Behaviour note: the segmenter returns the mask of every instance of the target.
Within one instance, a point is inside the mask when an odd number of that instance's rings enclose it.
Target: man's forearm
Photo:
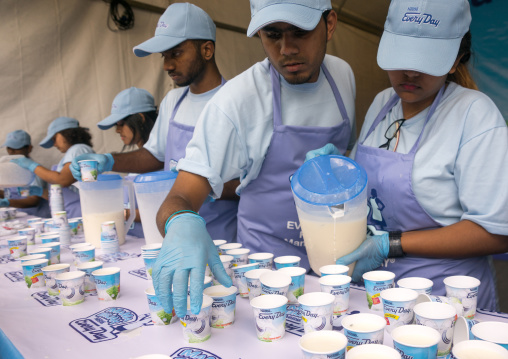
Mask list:
[[[160,161],[152,155],[149,151],[143,148],[134,151],[126,153],[122,153],[112,154],[114,160],[113,171],[120,172],[124,172],[145,173],[159,170],[164,167],[164,163]]]

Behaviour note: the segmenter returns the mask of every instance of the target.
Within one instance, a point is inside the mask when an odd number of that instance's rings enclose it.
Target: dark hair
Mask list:
[[[78,144],[84,144],[92,147],[91,136],[88,130],[82,127],[78,127],[76,128],[72,128],[63,130],[59,132],[71,146]]]
[[[158,115],[157,110],[146,112],[142,112],[143,116],[139,113],[134,114],[127,117],[123,119],[124,125],[129,127],[133,134],[133,138],[130,144],[124,146],[123,151],[128,147],[135,145],[137,134],[139,134],[141,140],[145,143],[147,142]],[[144,120],[142,119],[144,115]]]
[[[473,55],[471,46],[472,44],[472,36],[469,30],[462,39],[459,49],[458,53],[457,58],[461,57],[458,65],[455,72],[452,74],[448,74],[447,81],[456,83],[463,87],[471,89],[478,90],[478,88],[468,69],[467,65]]]

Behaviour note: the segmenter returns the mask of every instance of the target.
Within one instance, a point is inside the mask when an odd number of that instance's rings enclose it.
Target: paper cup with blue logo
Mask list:
[[[73,253],[74,253],[75,260],[76,264],[95,261],[95,246],[91,245],[90,245],[86,247],[81,247],[74,249]]]
[[[300,265],[301,258],[297,256],[280,256],[275,258],[274,257],[275,268],[278,269],[285,267],[299,267]]]
[[[243,244],[239,243],[224,243],[226,244],[219,245],[219,251],[221,255],[225,255],[228,250],[241,248]]]
[[[51,248],[37,247],[33,249],[32,249],[30,254],[44,254],[48,260],[49,262],[49,264],[55,264],[51,262],[51,253],[52,249]]]
[[[71,251],[73,259],[73,263],[76,264],[77,264],[75,252],[75,250],[84,248],[89,247],[93,247],[93,245],[89,243],[85,242],[81,243],[78,243],[70,245],[69,248]]]
[[[384,318],[378,315],[367,313],[359,313],[344,316],[341,323],[344,329],[344,334],[348,340],[348,344],[347,349],[349,354],[350,349],[359,346],[370,344],[383,344],[384,336],[384,330],[386,326],[386,322]]]
[[[284,273],[289,275],[292,280],[289,286],[287,296],[290,304],[298,304],[298,297],[304,294],[305,279],[306,269],[301,267],[284,267],[280,269],[279,268],[278,272]]]
[[[43,275],[42,268],[48,266],[48,259],[47,258],[43,259],[40,259],[22,262],[21,264],[24,276],[25,282],[28,288],[37,288],[45,286],[44,276]]]
[[[56,282],[56,276],[62,273],[69,272],[70,268],[70,264],[63,263],[61,264],[54,264],[41,268],[44,276],[45,282],[49,296],[58,296],[59,292],[58,286]]]
[[[232,267],[233,269],[233,262],[232,264],[233,256],[227,255],[219,255],[219,257],[223,265],[225,270],[228,275],[233,281],[234,283],[234,277]],[[221,285],[213,275],[213,273],[212,272],[213,284],[214,285]]]
[[[88,182],[97,181],[98,171],[98,161],[94,160],[80,160],[82,161],[78,161],[81,173],[81,177],[83,182]]]
[[[433,281],[429,279],[421,277],[407,277],[398,280],[397,283],[398,287],[410,289],[414,290],[420,294],[426,294],[430,295],[432,291],[433,285]]]
[[[427,326],[437,330],[440,334],[440,340],[438,344],[438,358],[445,358],[450,352],[452,343],[454,324],[456,317],[456,309],[449,304],[433,302],[424,302],[416,304],[414,308],[415,320],[415,324]]]
[[[41,237],[41,243],[44,243],[59,242],[60,236],[59,232],[54,231],[52,232],[46,232],[42,234],[41,233],[40,239]]]
[[[451,359],[468,359],[472,358],[491,359],[508,359],[508,350],[497,344],[490,342],[479,340],[472,340],[468,341],[461,342],[456,345],[454,344],[450,358]]]
[[[67,272],[61,273],[55,277],[59,292],[59,297],[62,302],[63,306],[71,306],[76,305],[81,303],[85,301],[84,283],[85,273],[81,271],[71,271]]]
[[[386,329],[389,334],[395,328],[405,325],[412,324],[414,316],[413,308],[414,308],[418,294],[417,292],[411,289],[403,288],[390,288],[381,292],[382,304],[383,302],[384,317],[387,323]]]
[[[235,317],[236,300],[237,288],[233,286],[228,288],[220,285],[209,287],[204,289],[203,293],[213,299],[211,314],[211,325],[213,328],[222,329],[232,325],[234,323]]]
[[[251,263],[247,264],[236,266],[238,267],[233,267],[234,283],[237,288],[238,288],[238,292],[241,297],[245,298],[249,297],[249,293],[248,289],[247,282],[245,275],[248,272],[252,270],[259,269],[259,263]]]
[[[333,312],[333,306],[335,298],[332,294],[320,292],[313,292],[311,293],[303,294],[298,299],[300,307],[302,322],[305,333],[324,330],[332,330]]]
[[[349,270],[349,266],[341,265],[334,264],[332,265],[326,265],[319,268],[320,275],[323,277],[329,275],[348,275]]]
[[[41,235],[44,231],[44,222],[42,221],[37,221],[29,224],[30,226],[31,227],[35,229],[35,234],[34,239],[35,243],[40,243],[40,237]]]
[[[351,277],[344,275],[327,275],[319,278],[320,287],[322,292],[327,293],[334,295],[335,299],[333,306],[333,326],[340,327],[341,316],[346,314],[349,304],[350,287]]]
[[[391,332],[394,348],[400,353],[403,358],[424,359],[435,358],[437,357],[438,343],[440,340],[440,333],[436,330],[427,326],[417,325],[404,325],[396,328]]]
[[[9,252],[12,259],[17,259],[19,258],[27,255],[27,236],[18,236],[7,240]]]
[[[420,293],[417,298],[416,304],[418,304],[424,302],[433,302],[449,304],[453,306],[456,309],[457,313],[457,317],[461,317],[464,313],[464,309],[460,301],[456,298],[452,298],[444,296],[439,296],[431,295]]]
[[[261,285],[261,283],[259,279],[260,275],[267,272],[272,272],[270,271],[272,270],[259,268],[260,269],[254,269],[249,271],[245,273],[245,277],[247,282],[248,294],[249,300],[251,300],[256,297],[261,295],[262,290]]]
[[[454,325],[453,337],[452,344],[453,345],[457,344],[463,341],[471,340],[475,339],[473,334],[472,334],[471,330],[474,325],[479,323],[479,321],[472,319],[468,319],[462,316],[459,316],[456,321]]]
[[[486,341],[498,344],[508,350],[508,323],[495,321],[483,321],[485,322],[478,323],[472,326],[471,331],[474,337],[474,339]]]
[[[233,249],[225,251],[227,255],[229,255],[233,256],[232,265],[233,263],[233,268],[237,266],[248,264],[248,256],[250,252],[250,250],[246,248],[240,248],[236,249]]]
[[[39,259],[48,259],[45,253],[39,253],[37,254],[30,254],[26,256],[22,257],[19,258],[20,263],[27,261]]]
[[[381,300],[380,294],[383,290],[395,287],[394,286],[394,281],[395,275],[393,272],[385,271],[371,271],[363,274],[363,276],[366,292],[368,307],[373,310],[379,311],[383,310],[383,306]]]
[[[222,255],[222,252],[220,248],[220,246],[227,243],[227,241],[223,239],[215,239],[217,240],[213,240],[213,242],[220,256],[221,253]]]
[[[161,303],[157,296],[156,296],[154,288],[151,287],[147,289],[146,288],[145,293],[147,297],[148,305],[152,321],[156,325],[168,325],[177,321],[177,317],[173,308],[172,313],[166,313],[163,308]]]
[[[201,310],[197,315],[192,313],[190,306],[190,298],[188,298],[187,309],[186,315],[180,319],[181,324],[182,324],[184,340],[190,343],[201,343],[209,339],[211,335],[210,319],[211,315],[211,309],[213,301],[211,297],[203,294],[203,298]]]
[[[253,309],[256,331],[258,339],[264,342],[271,342],[279,340],[283,338],[285,334],[287,306],[288,300],[286,296],[274,294],[269,294],[256,297],[250,301],[250,304]]]
[[[92,262],[86,262],[77,264],[76,267],[77,270],[85,272],[84,287],[85,293],[90,294],[94,294],[97,292],[96,288],[95,279],[91,273],[97,270],[103,268],[103,261],[94,261]]]
[[[27,227],[29,228],[26,228],[18,230],[18,234],[21,236],[26,236],[27,238],[27,246],[30,246],[35,244],[35,229],[33,228]]]
[[[474,277],[468,276],[451,276],[444,279],[443,281],[445,285],[447,297],[455,298],[461,302],[464,312],[463,316],[469,319],[474,319],[476,312],[478,292],[481,281]]]
[[[271,270],[273,265],[273,262],[274,254],[270,253],[253,253],[248,256],[248,259],[249,263],[259,263],[259,268],[262,269],[267,269]]]
[[[395,359],[401,359],[401,355],[394,349],[384,345],[380,344],[364,344],[366,345],[357,346],[350,349],[347,353],[347,359],[361,359],[372,358]]]
[[[118,298],[120,291],[120,268],[116,267],[109,267],[96,270],[91,273],[94,278],[99,301],[110,301],[115,300]]]
[[[50,256],[50,260],[51,264],[56,264],[60,263],[60,258],[61,250],[60,243],[58,242],[50,242],[48,243],[43,243],[39,245],[39,248],[49,248],[51,249]]]
[[[147,257],[143,256],[143,260],[145,265],[146,272],[148,279],[152,279],[152,275],[153,267],[157,259],[157,256],[155,256]]]
[[[307,333],[302,336],[299,341],[299,345],[303,353],[303,359],[309,359],[323,358],[330,359],[344,359],[346,351],[347,339],[343,334],[335,331],[327,330]]]
[[[287,274],[276,271],[271,271],[266,273],[261,274],[259,278],[261,283],[261,288],[262,292],[261,295],[272,294],[282,295],[287,297],[288,290],[292,280],[291,276]]]

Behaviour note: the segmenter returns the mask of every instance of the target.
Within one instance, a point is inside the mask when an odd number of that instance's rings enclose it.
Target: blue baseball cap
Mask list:
[[[78,128],[79,124],[77,120],[73,118],[65,117],[59,117],[52,121],[48,128],[46,137],[38,144],[44,148],[51,148],[54,144],[52,139],[54,135],[61,131],[72,128]]]
[[[262,28],[269,24],[279,22],[289,23],[301,29],[309,31],[315,29],[321,19],[323,12],[332,9],[331,0],[250,0],[251,16],[251,20],[247,32],[247,37],[252,37]]]
[[[6,140],[2,147],[8,147],[14,149],[20,149],[31,144],[31,138],[29,134],[25,131],[23,130],[17,130],[7,134]]]
[[[169,6],[160,18],[155,31],[155,36],[133,48],[134,54],[139,57],[147,56],[153,53],[161,53],[174,47],[187,40],[210,40],[215,41],[216,37],[216,27],[213,21],[207,13],[200,8],[190,3],[176,3]]]
[[[153,96],[148,91],[134,87],[131,87],[120,92],[113,101],[111,109],[111,114],[96,125],[102,130],[106,130],[114,126],[119,121],[133,114],[147,112],[156,110]]]
[[[467,0],[392,0],[390,4],[383,34],[380,41],[377,57],[378,65],[385,70],[412,70],[435,76],[442,76],[448,73],[456,60],[462,38],[468,32],[471,19],[469,4]]]

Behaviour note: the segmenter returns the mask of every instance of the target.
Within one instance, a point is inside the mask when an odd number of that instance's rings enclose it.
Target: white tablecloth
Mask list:
[[[45,288],[28,289],[24,281],[19,262],[10,260],[7,247],[7,237],[0,237],[0,327],[25,358],[29,359],[132,358],[146,354],[157,353],[169,355],[173,358],[198,358],[202,359],[223,358],[293,358],[302,356],[298,341],[304,330],[294,311],[288,310],[286,334],[282,340],[270,344],[257,340],[253,314],[248,299],[237,296],[236,319],[234,325],[225,329],[212,329],[212,337],[202,344],[188,344],[184,341],[180,322],[166,326],[152,325],[144,290],[152,285],[146,278],[143,260],[140,255],[140,248],[144,243],[143,239],[130,236],[122,247],[123,257],[114,262],[106,262],[105,267],[116,266],[121,268],[121,287],[119,299],[112,302],[100,302],[96,296],[90,296],[80,305],[64,307],[57,298],[48,296]],[[382,316],[384,313],[368,310],[364,288],[351,286],[349,313],[369,312]],[[508,322],[508,314],[479,311],[476,318],[481,321],[492,320]],[[319,291],[318,277],[306,276],[305,292]],[[70,249],[62,248],[61,262],[71,263]],[[385,345],[393,345],[389,334],[385,333]],[[75,238],[73,242],[83,241],[83,238]],[[110,256],[103,259],[109,261],[115,259]]]

